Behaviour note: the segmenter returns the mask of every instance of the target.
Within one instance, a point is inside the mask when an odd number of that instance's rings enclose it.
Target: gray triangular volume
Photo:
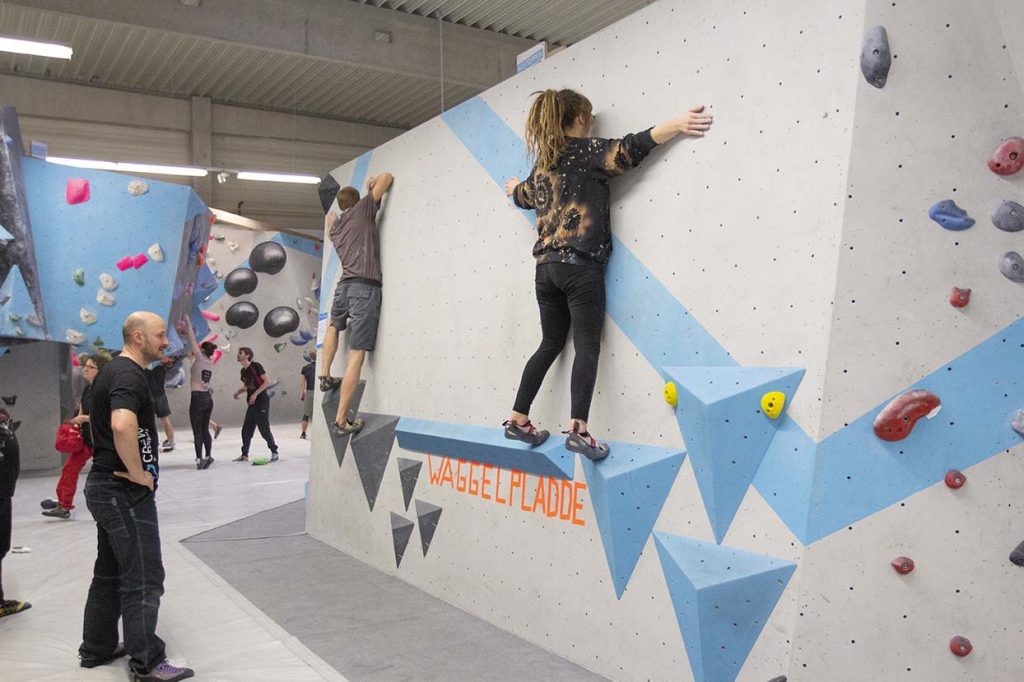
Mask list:
[[[422,463],[421,461],[398,457],[399,472],[403,493],[405,509],[407,512],[415,489]]]
[[[391,511],[391,524],[394,547],[396,562],[396,567],[399,567],[414,527],[414,522]]]
[[[340,468],[342,465],[350,436],[337,437],[333,436],[334,422],[340,398],[340,387],[323,393],[322,406],[332,446],[334,450]],[[357,411],[362,397],[365,385],[365,381],[360,381],[355,392],[349,412],[349,417]]]
[[[351,439],[352,451],[370,510],[373,510],[395,438],[395,429],[400,418],[396,416],[386,415],[364,414],[365,422],[363,429]]]
[[[419,523],[421,541],[424,557],[426,555],[437,527],[438,521],[442,511],[440,507],[417,499],[415,504],[417,516]]]

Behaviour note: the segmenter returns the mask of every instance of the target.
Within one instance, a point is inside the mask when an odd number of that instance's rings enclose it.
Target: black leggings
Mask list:
[[[210,458],[212,447],[212,436],[209,429],[213,406],[212,394],[205,391],[192,391],[189,412],[189,416],[193,434],[196,457],[199,460],[205,447],[205,457]]]
[[[571,418],[587,422],[595,384],[600,350],[600,339],[605,313],[604,268],[557,263],[540,264],[536,270],[536,295],[539,307],[543,338],[537,350],[526,364],[513,410],[519,413],[528,414],[548,369],[564,348],[569,329],[573,329],[575,354],[571,376]]]

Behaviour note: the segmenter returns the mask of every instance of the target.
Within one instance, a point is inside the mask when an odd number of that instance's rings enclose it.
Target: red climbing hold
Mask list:
[[[202,317],[210,321],[216,322],[220,320],[220,316],[214,313],[210,312],[206,310],[202,310],[201,313]]]
[[[903,556],[899,556],[891,562],[892,567],[903,576],[910,573],[914,570],[915,564],[911,558]]]
[[[949,301],[952,306],[960,308],[967,306],[970,300],[971,289],[962,289],[954,286]]]
[[[926,390],[918,389],[906,392],[893,399],[878,415],[874,421],[873,428],[874,432],[880,439],[888,441],[898,441],[907,437],[919,419],[926,416],[933,416],[941,406],[941,401],[936,395]]]
[[[945,482],[948,487],[952,489],[960,489],[966,482],[966,475],[957,470],[949,470],[945,476]]]
[[[73,205],[83,203],[89,201],[90,197],[90,186],[88,180],[83,178],[69,178],[66,184],[66,200],[68,204]]]
[[[1012,175],[1024,168],[1024,138],[1018,137],[1011,137],[1002,143],[991,156],[988,162],[989,169],[1000,175]]]
[[[122,272],[133,267],[133,260],[131,256],[126,256],[118,261],[117,260],[116,267]]]
[[[972,652],[973,648],[970,642],[967,638],[960,636],[954,636],[949,643],[949,648],[953,654],[959,657],[964,657],[968,655]]]

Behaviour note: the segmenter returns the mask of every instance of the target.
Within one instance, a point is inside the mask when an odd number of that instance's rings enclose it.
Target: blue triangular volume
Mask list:
[[[10,318],[11,313],[24,318],[35,313],[35,309],[29,292],[19,267],[15,265],[10,269],[6,278],[0,288],[0,336],[25,336],[29,338],[42,338],[41,334],[30,325],[21,325]],[[21,329],[22,333],[18,334],[16,329]]]
[[[677,384],[678,400],[676,415],[716,539],[721,543],[760,465],[781,421],[769,419],[760,409],[760,398],[768,391],[782,391],[790,401],[805,371],[799,368],[737,367],[667,367],[662,370]]]
[[[731,682],[735,680],[793,573],[796,563],[655,531],[655,542],[695,681],[700,682]]]
[[[623,443],[611,443],[611,451],[606,459],[596,462],[581,458],[593,507],[617,597],[621,598],[669,493],[685,456],[685,451]]]

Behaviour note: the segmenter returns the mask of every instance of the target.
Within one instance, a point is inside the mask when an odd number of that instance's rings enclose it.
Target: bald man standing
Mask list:
[[[105,366],[93,382],[93,403],[90,418],[94,444],[93,464],[84,489],[87,506],[97,524],[98,554],[84,612],[83,640],[79,652],[82,667],[91,668],[111,662],[120,656],[129,655],[132,680],[181,680],[195,676],[191,669],[174,667],[165,657],[165,645],[155,632],[164,577],[155,496],[159,474],[159,452],[154,400],[147,379],[146,367],[161,358],[168,344],[165,320],[148,311],[131,313],[123,325],[124,346],[121,354]],[[123,623],[123,646],[119,644],[118,619]]]

